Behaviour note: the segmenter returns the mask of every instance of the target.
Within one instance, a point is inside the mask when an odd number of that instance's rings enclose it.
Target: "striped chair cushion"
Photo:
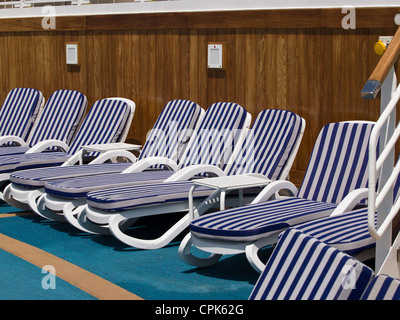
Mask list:
[[[336,207],[336,204],[323,203],[310,200],[293,197],[279,200],[275,200],[226,210],[207,214],[192,221],[190,225],[190,230],[192,234],[199,237],[225,240],[236,241],[254,241],[260,238],[266,237],[273,233],[276,233],[291,226],[311,220],[329,216]]]
[[[97,169],[94,175],[82,177],[73,178],[51,181],[45,183],[45,193],[68,199],[74,199],[86,197],[87,193],[108,188],[115,188],[137,184],[146,184],[162,182],[173,174],[173,171],[163,170],[153,170],[134,173],[126,173],[122,174],[119,172],[113,173],[115,165],[111,165],[109,172],[104,172],[104,174],[98,174]],[[83,167],[92,167],[93,165],[88,166],[80,166]]]
[[[377,275],[371,282],[368,286],[360,300],[400,300],[400,280],[392,278],[386,275]]]
[[[201,114],[201,108],[193,101],[179,99],[168,102],[159,116],[153,128],[149,133],[146,139],[146,141],[140,154],[139,159],[155,156],[165,157],[173,160],[178,163],[181,155],[184,151],[199,119]]]
[[[67,153],[63,152],[47,152],[27,154],[19,154],[0,157],[0,172],[9,172],[19,170],[23,170],[41,167],[61,165],[73,154],[78,151],[84,145],[116,142],[128,120],[130,112],[130,108],[127,103],[119,100],[104,99],[96,102],[91,109],[85,119]]]
[[[296,230],[290,229],[284,232],[267,263],[252,292],[249,299],[254,300],[358,300],[372,277],[373,271],[352,257],[317,240]]]
[[[188,197],[188,193],[192,185],[192,181],[183,181],[181,182],[176,182],[162,183],[136,186],[132,185],[125,187],[110,188],[104,189],[98,191],[90,192],[86,196],[88,204],[93,207],[108,211],[121,211],[143,205],[150,205],[166,203],[172,201],[183,201],[187,202]],[[198,187],[194,195],[194,198],[201,198],[209,195],[213,190],[203,187]]]
[[[107,99],[103,99],[95,102],[86,117],[71,145],[68,151],[68,155],[73,155],[85,145],[111,143],[116,142],[126,125],[131,111],[129,106],[126,102],[119,100]]]
[[[241,150],[235,158],[228,172],[228,175],[252,173],[259,173],[264,175],[273,180],[277,179],[281,174],[284,167],[293,148],[299,137],[302,125],[302,118],[290,111],[271,109],[260,112],[241,146]]]
[[[335,203],[339,203],[349,192],[355,189],[367,186],[368,174],[368,146],[370,133],[373,127],[373,123],[357,122],[342,122],[327,125],[323,128],[316,141],[303,182],[297,196],[316,201]]]
[[[233,149],[238,140],[245,123],[247,116],[247,111],[237,104],[233,103],[222,103],[215,103],[208,108],[199,126],[199,130],[194,133],[190,140],[184,156],[181,162],[181,167],[185,167],[190,165],[203,164],[207,164],[216,165],[220,167],[224,170],[228,161],[232,155]]]
[[[87,106],[87,99],[82,93],[72,90],[58,90],[51,95],[43,111],[39,116],[29,138],[29,146],[31,147],[41,141],[48,139],[56,139],[69,144],[74,136],[83,117]]]
[[[36,169],[16,171],[10,175],[10,182],[19,186],[29,188],[33,188],[44,187],[45,183],[49,181],[58,180],[74,177],[86,177],[95,174],[120,173],[131,165],[131,163],[107,163],[103,164],[99,164],[76,166],[71,166],[61,167],[53,167],[42,169]]]
[[[293,227],[295,229],[314,237],[327,244],[349,254],[353,255],[371,247],[375,246],[375,239],[370,234],[368,230],[368,213],[367,209],[359,209],[348,213],[316,220]]]
[[[29,88],[15,88],[9,92],[0,110],[0,136],[11,135],[17,136],[25,140],[26,140],[32,127],[41,105],[42,101],[42,95],[38,90]]]
[[[64,152],[43,152],[41,153],[15,154],[7,155],[0,156],[0,173],[12,172],[16,170],[24,170],[42,167],[60,165],[69,159],[70,155]]]

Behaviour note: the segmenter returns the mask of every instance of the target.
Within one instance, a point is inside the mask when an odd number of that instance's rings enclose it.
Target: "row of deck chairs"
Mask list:
[[[4,183],[9,183],[4,192],[4,200],[15,207],[29,208],[47,219],[67,222],[84,232],[113,235],[128,245],[145,249],[156,249],[168,244],[189,226],[189,233],[180,244],[179,255],[186,263],[204,267],[216,263],[222,254],[234,254],[245,252],[252,266],[261,273],[266,267],[258,257],[258,251],[267,245],[276,243],[282,231],[294,227],[334,246],[345,245],[350,253],[359,252],[374,246],[374,240],[369,236],[366,224],[366,209],[352,210],[357,205],[361,205],[366,196],[369,135],[375,123],[363,121],[327,124],[322,130],[314,147],[303,182],[299,190],[287,180],[288,173],[298,150],[305,127],[305,120],[290,111],[271,109],[260,112],[250,129],[251,116],[240,106],[234,103],[215,103],[205,111],[191,101],[173,100],[166,105],[149,135],[138,159],[130,159],[131,163],[107,163],[99,156],[89,164],[71,166],[69,158],[76,152],[52,152],[15,155],[0,156],[0,170],[4,165]],[[205,179],[216,176],[235,176],[245,179],[251,174],[269,178],[268,186],[244,191],[246,205],[236,207],[236,195],[227,198],[230,209],[208,213],[209,208],[218,201],[219,191],[204,187],[197,188],[194,194],[196,218],[190,222],[188,195],[195,179]],[[160,237],[152,240],[137,238],[129,234],[129,227],[142,217],[176,213],[181,211],[182,217]],[[354,231],[353,238],[348,237],[348,220],[359,216],[360,227]],[[198,258],[191,253],[192,245],[211,254],[208,258]],[[327,224],[336,224],[335,235],[323,230]],[[117,140],[114,135],[112,139],[93,143],[110,143]],[[79,130],[91,131],[82,124]]]

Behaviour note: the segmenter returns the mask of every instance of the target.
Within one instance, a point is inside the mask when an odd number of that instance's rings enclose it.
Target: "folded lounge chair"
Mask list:
[[[10,178],[10,173],[21,170],[32,168],[57,166],[62,165],[72,165],[80,162],[83,158],[82,146],[96,144],[105,144],[120,141],[124,141],[130,126],[133,116],[135,104],[130,100],[122,98],[99,99],[90,109],[69,148],[63,141],[51,141],[43,148],[57,146],[69,151],[44,152],[19,154],[0,157],[0,179],[3,184],[8,182]],[[4,199],[9,203],[18,208],[29,209],[27,205],[9,197],[10,191],[9,185],[4,189]],[[105,153],[97,158],[109,158],[119,155],[113,153],[109,154]],[[125,152],[120,154],[128,159],[133,156],[130,152]],[[89,153],[87,157],[96,157],[98,153]]]
[[[400,300],[400,280],[392,278],[386,275],[375,275],[372,270],[354,258],[306,234],[294,229],[287,229],[281,236],[263,272],[260,276],[249,298],[251,300]]]
[[[229,175],[237,175],[246,180],[246,173],[254,173],[273,179],[280,175],[287,175],[299,145],[304,129],[305,123],[302,118],[288,111],[278,110],[266,110],[259,114],[245,140],[237,146],[230,162],[223,172],[210,166],[198,165],[194,167],[190,166],[180,170],[176,175],[163,183],[146,186],[136,186],[124,188],[107,189],[89,193],[87,197],[88,205],[86,209],[86,221],[80,215],[78,219],[81,223],[90,220],[100,223],[108,223],[108,227],[113,235],[118,239],[131,246],[146,249],[155,249],[166,245],[171,241],[187,227],[189,222],[188,203],[188,192],[192,185],[190,178],[198,178],[194,174],[208,171],[220,176]],[[122,230],[130,220],[149,215],[163,214],[172,212],[184,212],[183,217],[171,228],[159,238],[151,240],[138,239],[125,234]],[[210,195],[214,190],[206,188],[195,194],[199,201]],[[221,148],[225,145],[220,141],[215,147]],[[185,169],[190,173],[187,175]],[[193,168],[196,171],[190,172]]]
[[[44,104],[44,99],[42,93],[36,89],[28,88],[15,88],[9,92],[2,105],[0,111],[0,146],[6,146],[8,151],[12,145],[24,145],[26,140],[28,137],[34,124],[36,118],[39,113],[41,108]]]
[[[299,190],[289,181],[276,181],[267,186],[250,205],[207,214],[193,220],[190,225],[190,232],[181,243],[179,250],[180,257],[189,264],[197,266],[208,266],[216,263],[222,254],[236,254],[245,252],[248,260],[255,270],[262,272],[264,265],[257,255],[260,248],[276,243],[278,234],[291,226],[330,215],[340,203],[356,204],[359,200],[359,188],[365,188],[368,180],[368,146],[369,136],[374,124],[370,122],[342,122],[326,125],[321,131],[314,147],[303,182]],[[211,254],[208,258],[199,258],[192,254],[191,249],[192,245]],[[284,188],[294,196],[271,198]]]
[[[26,141],[14,136],[9,136],[0,138],[0,144],[6,143],[11,146],[4,148],[0,148],[0,156],[29,152],[40,152],[42,149],[41,145],[46,143],[44,141],[53,139],[65,142],[66,144],[70,143],[83,119],[87,105],[87,99],[82,93],[72,90],[57,90],[52,94],[44,107],[38,115],[31,131]]]
[[[89,176],[104,175],[103,182],[112,183],[114,180],[117,185],[122,185],[124,176],[115,176],[111,174],[129,173],[140,167],[155,169],[161,169],[159,165],[151,165],[163,159],[163,164],[167,165],[170,170],[157,170],[157,174],[146,175],[146,179],[157,181],[162,181],[171,175],[176,168],[192,134],[205,112],[193,101],[178,99],[167,103],[149,134],[136,162],[132,165],[128,164],[103,163],[78,166],[67,166],[42,169],[34,169],[15,172],[10,177],[11,184],[7,198],[10,204],[15,203],[16,199],[20,202],[28,204],[33,211],[48,219],[60,221],[66,221],[62,213],[64,205],[68,204],[74,207],[80,205],[87,191],[101,187],[101,178],[95,178],[93,182]],[[61,197],[52,197],[50,208],[44,204],[38,205],[44,197],[44,189],[45,183],[50,181],[67,180],[72,182],[72,194]],[[135,179],[142,180],[139,175]]]

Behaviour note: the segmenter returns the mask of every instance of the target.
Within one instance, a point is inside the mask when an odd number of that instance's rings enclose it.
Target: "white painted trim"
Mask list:
[[[93,15],[116,14],[162,13],[173,12],[196,12],[219,11],[258,10],[299,9],[332,8],[355,7],[355,8],[380,7],[400,7],[398,0],[384,0],[380,1],[374,0],[332,0],[327,4],[321,4],[321,1],[315,0],[287,0],[283,1],[261,0],[173,0],[175,1],[131,2],[89,5],[78,5],[56,6],[56,16]],[[37,17],[43,17],[42,8],[38,7],[26,8],[0,9],[0,18],[14,18]],[[25,1],[29,4],[29,0]]]

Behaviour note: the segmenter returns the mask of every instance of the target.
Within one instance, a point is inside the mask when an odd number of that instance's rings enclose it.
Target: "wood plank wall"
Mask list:
[[[294,111],[307,120],[306,132],[291,174],[291,179],[296,182],[301,181],[316,137],[322,126],[330,122],[346,120],[376,120],[379,114],[379,100],[369,101],[360,99],[360,91],[379,59],[372,49],[379,35],[393,35],[396,29],[393,20],[394,15],[400,8],[382,8],[378,9],[357,9],[357,22],[355,30],[345,30],[340,26],[343,15],[340,9],[290,10],[231,12],[148,14],[103,16],[57,17],[55,30],[42,30],[41,18],[5,19],[0,20],[0,98],[4,99],[8,91],[14,87],[25,86],[37,88],[47,97],[55,90],[63,88],[79,90],[87,95],[90,105],[103,97],[120,96],[132,99],[137,105],[134,121],[127,140],[142,142],[162,108],[170,99],[181,98],[194,100],[205,108],[217,101],[234,101],[246,108],[255,117],[260,110],[267,108],[282,108]],[[226,46],[226,71],[207,71],[207,42],[224,42]],[[67,67],[65,61],[65,43],[79,41],[80,51],[80,67]]]

